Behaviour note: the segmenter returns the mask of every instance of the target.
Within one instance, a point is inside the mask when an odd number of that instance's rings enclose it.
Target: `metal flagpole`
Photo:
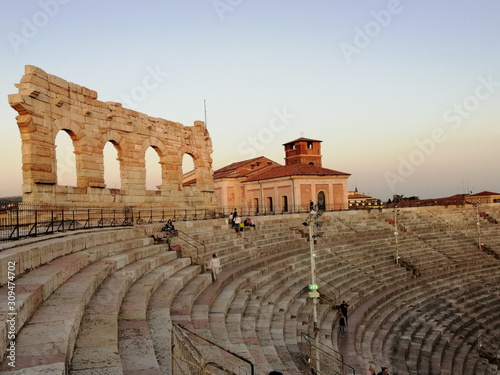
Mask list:
[[[207,122],[206,107],[206,101],[204,98],[204,108],[205,124],[205,128],[207,128]]]

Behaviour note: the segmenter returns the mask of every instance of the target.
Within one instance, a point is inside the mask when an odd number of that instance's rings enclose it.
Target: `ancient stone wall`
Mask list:
[[[18,112],[17,121],[22,140],[23,184],[23,201],[62,205],[116,207],[124,206],[186,208],[212,208],[216,205],[212,167],[212,141],[202,121],[196,121],[192,127],[158,118],[154,118],[122,107],[120,103],[98,101],[97,92],[46,73],[35,66],[26,66],[25,73],[17,87],[19,92],[9,96],[9,103]],[[76,187],[57,185],[57,165],[55,149],[55,139],[59,131],[66,131],[72,139],[75,154],[77,180]],[[104,178],[103,150],[107,142],[112,142],[117,150],[120,165],[121,189],[107,189]],[[146,180],[145,154],[148,147],[153,147],[159,156],[162,172],[162,184],[158,191],[146,191]],[[182,161],[184,154],[189,154],[193,159],[195,170],[196,184],[188,187],[182,187]]]

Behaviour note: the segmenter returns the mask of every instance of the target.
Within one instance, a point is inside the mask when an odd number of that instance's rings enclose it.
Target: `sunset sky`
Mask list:
[[[195,0],[109,1],[55,0],[5,0],[0,3],[0,119],[2,145],[0,153],[0,196],[20,195],[22,186],[21,141],[15,118],[17,114],[8,104],[7,95],[18,92],[14,85],[20,81],[26,65],[35,65],[48,73],[97,91],[101,101],[120,101],[126,107],[154,116],[190,125],[196,120],[204,120],[204,99],[207,107],[207,125],[214,145],[213,170],[233,162],[263,155],[279,163],[284,161],[283,144],[301,136],[322,140],[323,166],[352,174],[347,187],[386,200],[396,194],[432,198],[485,190],[500,192],[500,2],[496,0],[359,0],[355,1],[325,0]],[[135,96],[146,75],[154,77],[156,84],[141,97]],[[71,162],[70,152],[61,158]],[[110,188],[117,182],[107,181]]]

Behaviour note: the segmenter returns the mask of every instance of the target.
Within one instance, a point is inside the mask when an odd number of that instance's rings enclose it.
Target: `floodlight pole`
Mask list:
[[[398,229],[397,218],[399,211],[398,207],[396,204],[394,211],[394,221],[395,229],[394,233],[395,239],[395,254],[396,252],[395,259],[395,263],[398,264],[399,264],[398,244]]]
[[[309,220],[309,233],[310,251],[311,273],[311,285],[316,285],[315,278],[316,269],[315,268],[315,256],[314,245],[313,228],[313,224],[312,220]],[[316,307],[317,303],[317,297],[313,294],[312,299],[313,297],[313,311],[314,327],[316,331],[317,323],[317,311]],[[313,293],[318,292],[315,290],[311,292]]]
[[[480,217],[479,210],[480,202],[480,198],[479,198],[477,203],[476,204],[477,226],[478,232],[478,239],[477,241],[478,245],[478,249],[481,250],[481,232]]]
[[[308,217],[307,221],[309,228],[310,257],[311,269],[311,283],[309,295],[312,299],[313,303],[313,328],[315,337],[316,345],[316,354],[315,358],[316,362],[316,371],[319,372],[320,371],[319,350],[318,352],[319,344],[319,330],[317,318],[317,299],[319,295],[315,279],[316,268],[315,261],[314,239],[313,232],[313,227],[315,224],[313,221],[314,214],[311,212]]]

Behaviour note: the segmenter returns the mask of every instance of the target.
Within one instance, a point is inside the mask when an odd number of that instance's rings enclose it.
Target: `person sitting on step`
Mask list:
[[[245,218],[244,225],[246,227],[254,227],[252,228],[256,229],[256,227],[254,223],[251,219],[252,218],[247,218],[246,220]]]

